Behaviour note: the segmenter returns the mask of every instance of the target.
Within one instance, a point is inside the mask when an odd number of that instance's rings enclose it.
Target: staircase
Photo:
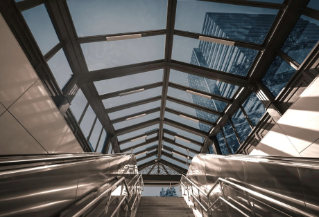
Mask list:
[[[182,197],[141,197],[141,198],[137,212],[136,217],[190,217],[194,217],[192,210],[188,207],[186,203]]]

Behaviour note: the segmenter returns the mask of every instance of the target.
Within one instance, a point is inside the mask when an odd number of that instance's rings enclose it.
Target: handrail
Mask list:
[[[98,196],[88,204],[72,216],[77,217],[79,217],[92,207],[98,202],[99,202],[101,198],[105,195],[110,192],[113,192],[118,186],[122,181],[123,183],[123,187],[125,186],[127,193],[127,195],[124,195],[123,200],[122,198],[118,206],[113,212],[111,216],[114,216],[118,210],[118,209],[124,201],[128,197],[133,194],[134,187],[136,186],[138,182],[142,177],[142,175],[140,174],[136,174],[129,183],[130,184],[133,179],[137,176],[138,176],[137,180],[136,181],[132,187],[132,190],[130,191],[124,177],[121,178],[111,186],[107,189],[104,191]],[[134,207],[136,198],[135,199],[132,207]],[[121,195],[122,197],[122,193],[123,189],[121,189]],[[129,208],[131,209],[130,206]],[[128,204],[128,201],[127,202]]]
[[[210,189],[207,194],[199,187],[193,182],[184,175],[182,173],[182,178],[185,178],[190,184],[201,192],[201,193],[205,195],[210,205],[210,202],[211,204],[209,197],[211,193],[216,187],[218,185],[222,182],[233,186],[255,197],[276,205],[290,211],[291,212],[300,215],[310,217],[315,217],[315,215],[310,214],[301,210],[284,203],[264,195],[244,187],[219,177],[212,187]],[[205,211],[210,210],[213,205],[220,199],[224,200],[222,201],[227,201],[227,205],[229,202],[222,197],[218,197],[216,201],[207,208],[192,194],[191,196],[192,196]],[[186,185],[181,182],[182,185],[186,187]],[[231,205],[232,208],[235,205]],[[186,189],[188,190],[188,186]]]

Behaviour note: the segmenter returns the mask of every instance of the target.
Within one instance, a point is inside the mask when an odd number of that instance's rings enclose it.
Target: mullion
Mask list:
[[[79,126],[80,125],[87,110],[89,106],[89,105],[88,101],[82,113],[78,122]]]
[[[228,143],[225,136],[223,129],[221,127],[221,132],[223,136],[226,146],[226,147],[228,150],[231,155],[232,153],[232,152]]]
[[[240,145],[242,142],[236,129],[230,117],[229,121],[232,127],[236,137]]]
[[[168,130],[164,129],[164,131],[163,129],[164,133],[174,136],[176,136],[187,140],[191,142],[189,143],[192,143],[201,147],[202,145],[203,144],[187,137],[180,135],[177,133],[172,132]]]
[[[177,115],[182,115],[198,120],[199,122],[212,126],[216,125],[214,123],[201,118],[199,118],[195,116],[191,115],[181,112],[174,110],[175,109],[166,108],[166,112],[167,112]]]
[[[101,137],[104,129],[103,126],[102,127],[98,140],[96,145],[95,152],[97,151]]]
[[[196,150],[191,148],[178,143],[175,141],[165,137],[163,137],[163,140],[168,143],[177,147],[179,147],[186,150],[188,149],[190,151],[196,154],[197,154],[200,152]]]
[[[97,116],[96,116],[92,125],[91,129],[87,138],[87,141],[89,141],[92,134],[94,128],[97,121]]]
[[[240,105],[240,109],[244,115],[246,119],[249,124],[249,125],[252,130],[254,127],[254,126],[251,121],[249,117],[246,112],[242,106],[243,105]]]

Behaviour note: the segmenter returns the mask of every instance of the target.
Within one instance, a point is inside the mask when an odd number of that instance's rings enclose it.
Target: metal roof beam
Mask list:
[[[274,9],[280,9],[284,8],[284,6],[283,4],[273,3],[263,2],[243,0],[200,0],[203,1],[212,2],[221,3],[237,5],[247,6],[254,7],[258,7]]]
[[[168,108],[166,108],[166,112],[170,112],[171,113],[179,116],[181,115],[192,118],[193,119],[197,120],[202,123],[212,126],[216,126],[215,125],[214,123],[201,118],[199,118],[195,116],[191,115],[181,112]]]
[[[196,154],[197,154],[200,152],[196,150],[191,148],[178,143],[177,142],[166,137],[163,137],[163,139],[164,141],[176,146],[184,149],[187,150],[187,149],[192,152]]]
[[[158,130],[155,130],[147,133],[141,134],[137,136],[131,137],[131,138],[120,141],[119,142],[120,145],[130,142],[132,142],[130,141],[141,137],[147,135],[147,136],[155,134],[159,133],[158,132]]]
[[[140,160],[144,160],[153,156],[157,154],[157,151],[153,151],[153,152],[146,154],[147,155],[138,159],[137,158],[137,162],[142,161]]]
[[[122,152],[130,151],[131,149],[135,149],[142,146],[147,145],[153,142],[155,142],[159,139],[155,137],[156,138],[152,138],[150,139],[145,141],[145,142],[129,147],[122,150]]]
[[[188,132],[205,138],[209,135],[206,132],[193,128],[183,124],[181,124],[178,122],[165,118],[163,123],[167,124],[174,127]]]
[[[187,170],[181,167],[171,163],[165,160],[161,159],[160,162],[161,163],[169,167],[182,174],[186,174],[187,172]]]
[[[121,135],[125,134],[141,129],[151,126],[160,122],[160,120],[161,119],[158,118],[154,119],[147,121],[134,125],[124,128],[120,129],[116,131],[115,130],[116,135]]]
[[[111,119],[112,124],[118,123],[120,122],[127,121],[128,118],[130,118],[141,115],[146,114],[146,115],[151,114],[157,112],[161,111],[160,110],[160,107],[157,107],[157,108],[146,110],[136,113],[130,115],[124,116],[123,117],[112,120]]]
[[[197,145],[201,147],[202,145],[202,143],[201,143],[189,138],[178,134],[165,129],[164,130],[163,129],[164,133],[174,136],[176,136],[186,140],[190,141],[190,143]]]

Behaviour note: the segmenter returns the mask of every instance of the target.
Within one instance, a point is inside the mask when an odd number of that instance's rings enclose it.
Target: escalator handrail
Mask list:
[[[217,185],[221,182],[231,185],[253,196],[268,202],[272,204],[276,204],[278,206],[297,214],[304,216],[311,217],[315,217],[315,215],[310,214],[294,207],[274,199],[264,195],[257,192],[244,187],[227,180],[219,177],[207,194],[198,186],[184,175],[182,173],[182,178],[184,178],[194,187],[199,190],[200,188],[200,192],[204,194],[204,195],[210,204],[210,202],[209,195]],[[207,208],[209,209],[213,206],[212,205]],[[199,204],[203,207],[203,206],[200,202]],[[182,184],[182,179],[181,182]]]

